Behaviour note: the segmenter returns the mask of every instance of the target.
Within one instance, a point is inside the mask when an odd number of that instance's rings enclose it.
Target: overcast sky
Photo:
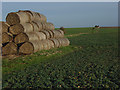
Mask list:
[[[117,26],[118,24],[118,3],[116,2],[65,2],[67,3],[63,2],[3,2],[2,5],[2,18],[4,22],[5,20],[6,15],[10,12],[15,12],[19,10],[23,10],[25,9],[35,11],[43,14],[47,17],[48,21],[48,22],[52,22],[55,26],[56,27],[61,27],[61,26],[70,28],[73,27],[91,27],[97,24],[97,25],[104,26]]]

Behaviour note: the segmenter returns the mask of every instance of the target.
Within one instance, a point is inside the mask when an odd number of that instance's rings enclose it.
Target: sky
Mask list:
[[[94,25],[107,26],[117,26],[118,24],[118,3],[116,2],[2,2],[2,20],[5,21],[5,18],[9,12],[15,12],[19,10],[30,10],[38,12],[43,14],[47,17],[47,21],[50,22],[52,22],[55,26],[56,27],[61,27],[61,26],[69,28],[76,27],[93,27]]]

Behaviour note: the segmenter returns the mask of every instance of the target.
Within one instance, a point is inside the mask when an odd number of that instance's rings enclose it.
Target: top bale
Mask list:
[[[29,17],[30,15],[28,13],[24,12],[12,12],[8,14],[6,18],[6,22],[10,25],[12,25],[20,23],[30,22],[30,18]]]
[[[38,21],[43,22],[47,22],[47,19],[45,15],[44,17],[44,15],[37,12],[35,12],[28,10],[20,10],[17,12],[26,12],[30,14],[31,21]]]
[[[7,17],[6,18],[6,22],[10,25],[12,25],[20,23],[22,24],[23,23],[34,21],[46,22],[47,20],[47,18],[43,15],[39,13],[27,10],[19,10],[18,12],[14,12],[8,13]]]

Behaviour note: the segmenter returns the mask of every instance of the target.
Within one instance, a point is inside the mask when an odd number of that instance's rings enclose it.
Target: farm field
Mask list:
[[[71,41],[70,46],[52,49],[53,50],[40,51],[35,53],[31,55],[22,56],[13,58],[3,58],[2,62],[3,80],[3,88],[35,88],[39,87],[46,88],[63,88],[61,87],[68,88],[73,88],[71,87],[78,88],[91,88],[89,87],[96,88],[103,88],[101,87],[110,88],[120,88],[120,76],[118,66],[119,68],[118,57],[118,29],[116,28],[101,28],[100,27],[98,31],[92,31],[92,29],[90,28],[66,28],[66,34],[65,36]]]

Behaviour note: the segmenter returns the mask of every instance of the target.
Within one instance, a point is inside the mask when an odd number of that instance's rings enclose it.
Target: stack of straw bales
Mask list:
[[[43,50],[47,50],[53,48],[57,48],[63,46],[68,46],[70,42],[69,41],[68,39],[64,37],[64,32],[61,30],[55,30],[55,29],[54,25],[50,22],[47,22],[47,18],[44,15],[37,12],[35,12],[27,10],[19,10],[18,12],[14,12],[8,13],[8,14],[6,18],[6,22],[0,22],[2,25],[2,55],[19,54],[31,54],[38,51]]]

